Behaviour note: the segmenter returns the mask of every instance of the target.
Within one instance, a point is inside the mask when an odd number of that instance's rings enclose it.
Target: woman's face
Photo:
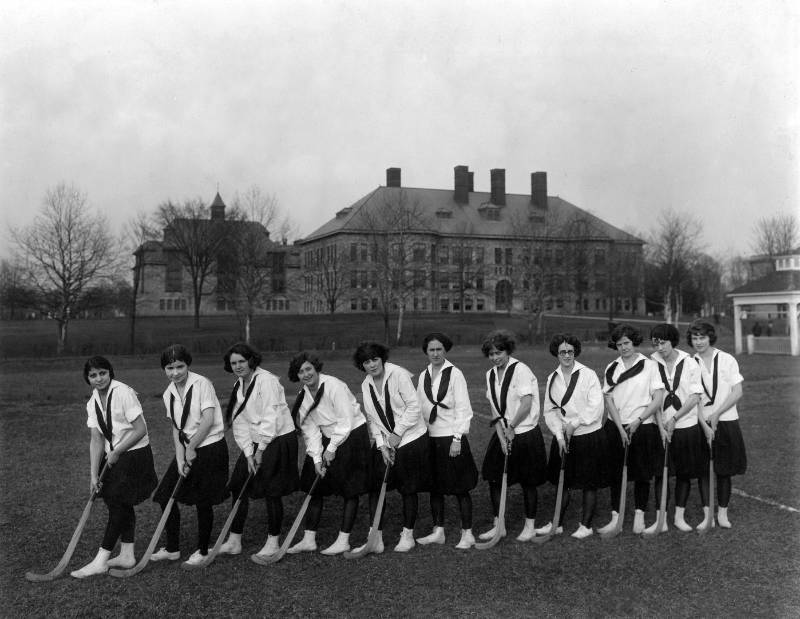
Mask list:
[[[252,374],[253,370],[250,366],[248,360],[243,356],[237,353],[232,353],[229,360],[232,371],[239,378],[247,379]]]
[[[426,349],[426,353],[430,362],[434,367],[438,367],[442,366],[446,358],[444,345],[438,340],[434,339],[429,342]]]
[[[363,367],[366,373],[375,378],[379,378],[383,376],[384,370],[384,363],[380,357],[375,357],[368,360],[363,363]]]
[[[91,386],[99,392],[103,392],[108,389],[111,381],[110,372],[104,368],[90,368],[87,377]]]
[[[575,350],[573,345],[563,342],[559,345],[558,352],[558,359],[562,368],[569,370],[571,370],[574,365],[575,357]]]
[[[313,364],[306,360],[300,367],[298,371],[298,379],[306,386],[313,389],[317,387],[319,383],[319,374]]]
[[[510,357],[509,353],[504,350],[500,350],[493,346],[487,355],[489,359],[495,367],[500,368],[504,368],[508,362]]]
[[[167,377],[172,383],[179,387],[185,384],[188,377],[189,367],[184,361],[173,361],[165,366],[164,370]]]
[[[624,359],[628,359],[634,356],[636,350],[634,345],[631,339],[626,336],[622,336],[616,343],[616,347],[620,355]]]
[[[708,350],[711,346],[710,339],[708,335],[698,334],[692,333],[691,340],[692,346],[698,353],[702,353]]]
[[[664,340],[655,338],[651,341],[654,347],[661,355],[665,360],[670,358],[674,350],[672,343],[668,340]]]

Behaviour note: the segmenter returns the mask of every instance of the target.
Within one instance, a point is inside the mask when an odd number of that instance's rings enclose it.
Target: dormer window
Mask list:
[[[440,209],[436,211],[436,217],[440,219],[451,219],[452,217],[452,211],[444,209]]]

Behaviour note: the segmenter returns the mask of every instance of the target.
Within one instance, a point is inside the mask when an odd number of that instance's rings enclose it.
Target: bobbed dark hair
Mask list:
[[[652,328],[650,334],[650,340],[656,340],[669,341],[674,348],[680,342],[680,334],[678,330],[674,325],[666,323],[661,323]]]
[[[427,354],[427,348],[431,341],[435,340],[440,342],[443,346],[446,352],[451,349],[453,344],[451,339],[443,333],[439,332],[433,332],[426,335],[423,340],[422,347],[422,351]]]
[[[83,376],[86,383],[90,385],[88,375],[91,369],[104,369],[109,371],[110,378],[114,380],[115,376],[113,367],[109,360],[101,356],[92,356],[85,362],[83,370]]]
[[[310,354],[306,351],[302,351],[291,359],[288,369],[288,377],[291,382],[299,382],[299,371],[302,365],[306,362],[310,363],[318,373],[323,369],[323,363],[318,356]]]
[[[389,348],[379,342],[371,341],[363,341],[357,347],[353,355],[353,360],[355,367],[364,372],[363,363],[374,358],[380,358],[385,364],[389,357]]]
[[[490,332],[483,341],[481,349],[484,356],[488,357],[492,348],[512,354],[516,347],[516,342],[514,334],[510,331],[501,329]]]
[[[261,354],[246,343],[242,342],[239,342],[232,345],[226,352],[223,357],[224,363],[224,370],[229,373],[233,373],[232,367],[230,363],[231,354],[238,354],[248,361],[248,366],[252,369],[260,365],[262,358]]]
[[[580,340],[575,335],[567,333],[561,333],[553,335],[549,345],[549,351],[552,356],[558,357],[558,351],[561,344],[564,343],[571,345],[574,349],[574,357],[577,358],[580,354],[582,349]]]
[[[192,360],[192,355],[185,346],[178,344],[172,344],[162,351],[160,360],[161,362],[161,368],[163,369],[168,365],[175,362],[184,362],[187,366],[191,366]]]
[[[687,333],[687,344],[692,348],[692,335],[708,336],[710,344],[713,345],[717,340],[717,335],[714,326],[706,320],[696,319],[689,326]]]
[[[624,337],[628,337],[630,339],[634,346],[638,346],[642,343],[643,339],[639,330],[632,326],[626,323],[622,323],[613,329],[610,335],[608,346],[611,350],[616,350],[616,345],[619,340]]]

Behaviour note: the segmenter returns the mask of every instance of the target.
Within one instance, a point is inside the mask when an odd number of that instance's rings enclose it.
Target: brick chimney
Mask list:
[[[501,206],[506,204],[505,179],[505,169],[490,169],[491,191],[491,203],[495,205]]]
[[[531,201],[534,207],[542,209],[548,209],[547,190],[547,173],[542,171],[531,173]]]
[[[386,169],[386,187],[401,187],[401,168],[397,167],[392,167]]]
[[[468,171],[468,192],[472,193],[473,191],[474,193],[474,172],[470,171],[469,173]]]
[[[469,190],[468,184],[469,178],[468,166],[460,165],[454,167],[454,201],[459,204],[467,204],[469,200],[468,194]]]

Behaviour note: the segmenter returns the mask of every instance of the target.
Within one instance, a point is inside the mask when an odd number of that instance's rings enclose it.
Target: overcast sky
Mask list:
[[[161,201],[200,197],[210,203],[217,189],[230,205],[234,194],[257,184],[292,214],[301,237],[386,180],[386,167],[401,167],[403,186],[452,188],[454,165],[467,165],[475,174],[475,190],[488,192],[490,168],[505,168],[508,193],[529,193],[531,171],[547,171],[549,191],[625,229],[646,233],[664,208],[693,214],[700,220],[709,250],[715,254],[750,253],[753,222],[767,214],[799,212],[798,135],[800,120],[800,1],[699,1],[399,1],[127,1],[4,0],[0,5],[0,142],[3,151],[0,187],[5,226],[30,224],[47,189],[64,180],[80,187],[116,230],[137,211],[153,210]]]

